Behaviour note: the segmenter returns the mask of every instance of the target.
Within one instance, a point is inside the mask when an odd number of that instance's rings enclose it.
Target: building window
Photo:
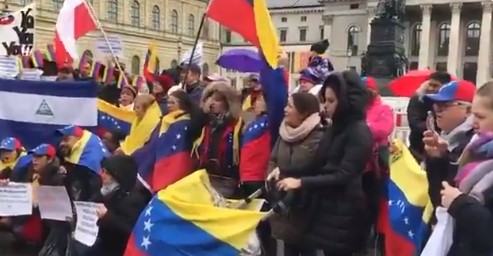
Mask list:
[[[202,69],[202,73],[203,77],[205,77],[209,75],[209,65],[206,63],[204,63]]]
[[[91,51],[89,50],[85,50],[82,55],[82,56],[86,56],[91,59],[93,58],[93,55]]]
[[[188,26],[187,28],[188,32],[188,35],[192,36],[195,35],[195,22],[194,15],[190,14],[188,17],[187,22]]]
[[[360,30],[359,27],[353,25],[348,28],[347,41],[348,43],[347,48],[348,52],[348,56],[355,56],[358,54],[358,50],[359,34]]]
[[[359,9],[359,4],[350,4],[349,8],[351,9],[349,10]]]
[[[176,10],[172,10],[171,19],[171,32],[177,34],[178,32],[178,12]]]
[[[465,62],[463,68],[463,79],[471,82],[475,84],[476,82],[477,70],[478,66],[477,62]]]
[[[280,42],[286,42],[287,38],[287,30],[285,29],[281,29],[280,32]]]
[[[282,17],[281,20],[281,22],[287,22],[287,18],[286,17]]]
[[[33,0],[21,0],[21,5],[27,5],[31,3],[32,3]]]
[[[481,26],[479,22],[472,22],[467,25],[466,30],[465,54],[467,56],[477,56],[479,52],[479,47],[481,30]]]
[[[324,26],[320,26],[320,30],[319,28],[320,34],[320,39],[323,40],[324,38],[325,33],[324,28]]]
[[[64,0],[53,0],[54,9],[58,11],[62,8]]]
[[[449,47],[450,31],[451,28],[449,23],[442,23],[439,27],[438,42],[437,47],[438,47],[437,51],[437,55],[440,56],[447,56],[449,51]]]
[[[419,56],[420,43],[421,37],[422,27],[421,29],[421,24],[417,24],[413,27],[412,31],[411,44],[411,55],[414,56]]]
[[[305,28],[300,28],[299,31],[299,40],[300,42],[304,42],[306,41],[307,29]]]
[[[202,38],[208,39],[209,37],[210,31],[209,33],[210,25],[210,24],[208,20],[206,18],[204,21],[203,27],[201,32],[202,34],[201,33]]]
[[[300,17],[301,22],[306,22],[307,20],[307,16],[301,16],[301,19]]]
[[[131,22],[132,26],[140,27],[140,6],[139,2],[135,1],[132,3],[131,10]]]
[[[411,61],[409,68],[411,70],[417,70],[418,68],[419,63],[416,61],[412,62]]]
[[[173,68],[173,69],[177,67],[178,67],[178,63],[176,59],[173,59],[170,64],[171,68]]]
[[[132,57],[131,68],[132,74],[140,74],[140,70],[141,68],[140,64],[140,60],[139,56],[135,55]]]
[[[153,29],[158,30],[160,29],[160,10],[158,6],[156,5],[155,5],[152,10],[152,23]]]
[[[439,71],[447,72],[447,63],[445,62],[437,62],[436,65],[436,70]]]
[[[108,16],[108,20],[112,22],[117,22],[118,20],[118,4],[117,0],[109,0],[108,4],[108,8],[107,12]]]
[[[231,31],[227,30],[226,32],[225,30],[225,42],[227,43],[231,43],[232,39],[232,36]]]

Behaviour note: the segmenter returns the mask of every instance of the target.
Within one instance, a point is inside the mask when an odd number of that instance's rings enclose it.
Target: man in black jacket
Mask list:
[[[410,100],[407,109],[407,116],[409,125],[411,130],[409,139],[410,143],[410,149],[419,163],[423,160],[423,152],[424,146],[422,141],[423,137],[423,133],[426,129],[426,120],[428,111],[432,111],[432,103],[423,99],[424,94],[430,94],[438,92],[441,86],[451,81],[451,76],[446,72],[433,72],[430,76],[427,82],[420,86],[416,93]]]

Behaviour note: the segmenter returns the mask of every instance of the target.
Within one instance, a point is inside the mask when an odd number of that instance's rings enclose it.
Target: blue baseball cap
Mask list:
[[[56,155],[56,150],[52,145],[48,144],[40,144],[35,148],[28,152],[31,154],[35,156],[48,156],[52,158],[53,157]]]
[[[0,150],[6,150],[11,151],[19,149],[23,148],[22,147],[22,145],[19,140],[13,137],[9,137],[4,139],[0,142]]]
[[[83,133],[83,129],[77,126],[71,125],[57,130],[57,132],[58,132],[64,136],[74,136],[81,137]]]
[[[442,86],[439,91],[435,94],[426,94],[425,97],[435,102],[444,102],[457,101],[472,102],[473,99],[476,92],[476,88],[474,84],[468,81],[463,80],[459,81],[452,81]]]

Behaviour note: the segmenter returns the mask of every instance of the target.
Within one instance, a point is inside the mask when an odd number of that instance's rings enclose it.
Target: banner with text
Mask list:
[[[17,56],[21,55],[25,56],[29,56],[33,50],[35,38],[35,9],[36,11],[35,2],[15,12],[9,13],[0,18],[0,42],[2,46],[0,48],[0,56]]]

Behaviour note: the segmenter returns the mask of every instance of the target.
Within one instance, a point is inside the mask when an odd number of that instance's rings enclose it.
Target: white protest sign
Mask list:
[[[20,72],[19,67],[18,58],[14,56],[0,56],[0,77],[3,78],[9,78],[11,79],[16,77],[19,73]]]
[[[116,56],[121,58],[124,56],[123,53],[123,47],[122,40],[119,36],[115,35],[108,35],[107,37],[108,41],[104,38],[104,36],[101,36],[97,39],[96,44],[96,54],[103,55],[111,56],[112,54],[112,50],[115,55]],[[111,50],[109,46],[108,47],[108,42],[109,42],[110,47],[111,45]]]
[[[202,65],[203,48],[203,44],[202,42],[198,42],[196,47],[195,50],[192,48],[190,49],[182,55],[180,62],[180,64],[184,64],[188,65],[190,61],[190,59],[193,50],[192,64]]]
[[[61,221],[66,221],[72,219],[73,215],[72,208],[68,194],[64,186],[40,186],[38,189],[38,202],[40,214],[42,219],[56,220]]]
[[[18,56],[20,55],[29,56],[34,48],[35,38],[35,19],[36,21],[35,13],[36,7],[35,2],[17,11],[4,15],[0,20],[0,42],[2,46],[0,49],[0,56]]]
[[[89,202],[75,201],[74,203],[76,210],[77,217],[77,221],[75,230],[74,235],[74,239],[80,242],[85,245],[90,246],[94,245],[98,235],[99,229],[97,224],[98,218],[96,214],[96,210],[100,204]]]
[[[43,71],[39,69],[23,69],[22,71],[21,80],[24,80],[37,81],[41,80],[41,76],[43,73]]]
[[[31,184],[27,183],[14,183],[12,182],[8,184],[0,186],[0,216],[9,216],[32,215],[32,188]]]
[[[44,81],[56,81],[58,77],[56,76],[41,76],[41,80]]]

